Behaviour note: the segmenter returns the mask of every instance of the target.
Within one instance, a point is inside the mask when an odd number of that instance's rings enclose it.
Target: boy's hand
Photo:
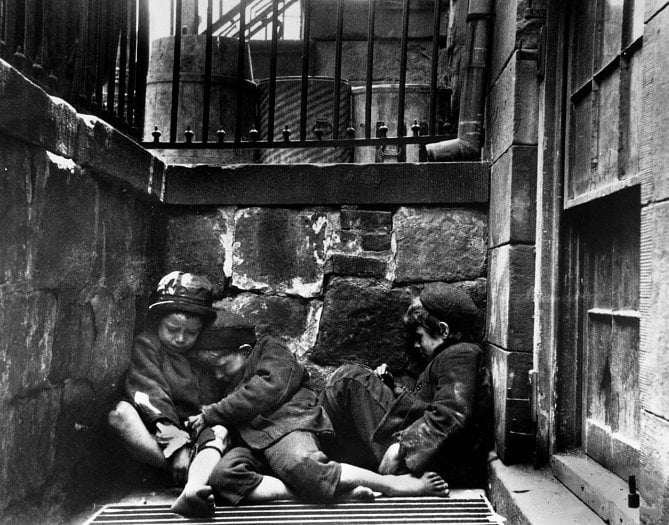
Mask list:
[[[190,447],[184,446],[174,453],[171,460],[171,466],[173,478],[178,485],[183,485],[187,482],[190,454]]]
[[[193,416],[188,417],[187,422],[187,427],[193,430],[198,434],[207,426],[205,422],[202,414],[198,414]]]

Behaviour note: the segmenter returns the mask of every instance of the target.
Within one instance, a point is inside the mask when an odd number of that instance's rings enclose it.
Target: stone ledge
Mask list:
[[[201,166],[192,167],[171,165],[167,167],[164,201],[169,204],[187,205],[244,206],[292,205],[391,204],[407,205],[416,204],[484,204],[488,202],[489,184],[489,165],[485,162],[455,162],[449,163],[340,164],[313,165],[309,164]]]
[[[589,508],[556,479],[549,468],[535,469],[530,465],[505,466],[499,459],[493,459],[489,465],[490,499],[497,513],[505,517],[508,524],[519,525],[601,525],[605,523]]]
[[[40,87],[28,79],[8,63],[0,59],[0,132],[19,141],[37,146],[57,155],[68,159],[98,175],[137,192],[145,197],[161,198],[163,187],[164,163],[132,139],[99,118],[78,113],[74,107],[60,98],[50,96]]]
[[[640,513],[639,508],[633,509],[627,506],[628,487],[623,480],[594,461],[582,454],[559,454],[551,457],[551,465],[556,477],[570,490],[575,494],[591,508],[604,520],[611,524],[624,525],[634,525],[640,523]]]

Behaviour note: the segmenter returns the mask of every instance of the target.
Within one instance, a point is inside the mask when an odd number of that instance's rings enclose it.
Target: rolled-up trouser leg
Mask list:
[[[273,445],[264,450],[265,457],[269,466],[276,476],[284,482],[299,498],[314,501],[328,501],[333,499],[337,490],[341,475],[341,467],[339,463],[331,460],[321,451],[317,437],[313,433],[306,431],[293,431],[286,435]]]
[[[326,386],[320,395],[320,401],[332,421],[335,431],[335,438],[327,443],[325,450],[334,459],[369,469],[376,470],[388,446],[377,443],[372,440],[372,434],[395,401],[394,392],[383,383],[379,377],[370,369],[360,365],[351,364],[341,366],[328,378]]]
[[[237,447],[231,449],[224,454],[214,468],[209,478],[209,483],[212,487],[217,500],[226,504],[237,505],[261,483],[266,469],[262,462],[255,456],[251,450],[244,447]]]

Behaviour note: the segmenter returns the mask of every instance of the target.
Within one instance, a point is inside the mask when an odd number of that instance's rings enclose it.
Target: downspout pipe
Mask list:
[[[494,14],[494,0],[469,0],[467,17],[468,29],[468,39],[470,43],[469,58],[464,80],[462,94],[460,101],[460,115],[458,125],[457,138],[426,145],[428,161],[442,162],[476,160],[480,158],[482,144],[485,92],[486,71],[491,20]]]

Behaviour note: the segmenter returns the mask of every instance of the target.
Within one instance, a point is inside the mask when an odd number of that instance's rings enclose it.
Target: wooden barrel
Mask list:
[[[235,139],[238,96],[237,68],[238,40],[232,38],[214,37],[212,44],[212,66],[208,134],[208,141],[213,142],[217,140],[216,132],[221,125],[226,132],[226,141]],[[194,141],[200,141],[202,136],[204,97],[206,35],[182,35],[177,123],[177,141],[185,141],[183,131],[189,126],[195,134]],[[162,132],[161,141],[169,140],[172,96],[172,84],[174,53],[174,37],[163,37],[153,41],[147,81],[144,140],[151,141],[154,126]],[[245,70],[245,78],[242,82],[242,130],[244,139],[254,123],[256,104],[256,86],[253,81],[250,53],[247,46]]]
[[[373,84],[371,102],[371,138],[376,137],[376,127],[378,122],[382,122],[388,127],[387,138],[397,137],[397,125],[399,94],[399,84]],[[426,131],[429,121],[430,84],[405,84],[404,123],[405,123],[404,136],[412,136],[411,126],[416,122]],[[402,153],[394,147],[386,148],[378,148],[374,146],[356,147],[354,153],[354,161],[359,163],[395,161],[399,157],[402,161],[411,162],[418,162],[419,146],[409,144]],[[353,86],[352,91],[353,119],[356,126],[356,137],[365,137],[365,130],[366,86]],[[436,121],[448,122],[450,110],[450,90],[445,88],[438,88],[437,99]]]
[[[302,140],[300,130],[302,76],[276,78],[274,126],[274,141],[282,141],[282,130],[287,126],[291,131],[290,140]],[[309,77],[307,89],[307,108],[306,112],[307,132],[306,140],[316,139],[313,129],[317,124],[324,131],[322,139],[332,139],[334,109],[335,79],[327,77]],[[267,148],[259,151],[259,162],[264,163],[345,163],[351,161],[352,147],[314,147],[312,148]],[[341,80],[338,87],[340,100],[339,105],[339,138],[346,138],[346,129],[350,122],[350,87],[347,81]],[[258,80],[259,119],[261,135],[266,140],[269,114],[269,79]]]

